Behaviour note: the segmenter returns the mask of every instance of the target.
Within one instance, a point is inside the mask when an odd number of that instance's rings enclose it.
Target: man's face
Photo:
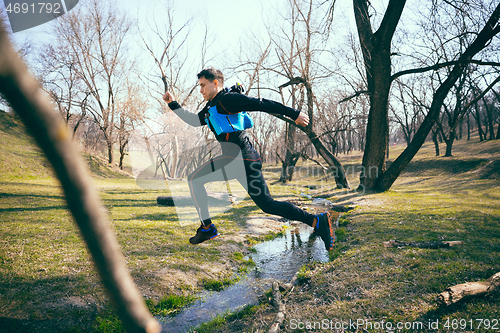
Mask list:
[[[213,82],[211,82],[204,77],[200,77],[199,80],[200,92],[203,96],[206,101],[209,101],[216,96],[219,91],[220,91],[219,86],[219,82],[216,78]]]

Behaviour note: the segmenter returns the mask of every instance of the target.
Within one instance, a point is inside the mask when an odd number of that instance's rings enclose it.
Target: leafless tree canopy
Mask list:
[[[41,48],[36,66],[38,75],[52,98],[55,107],[72,128],[74,136],[88,152],[102,151],[110,163],[114,162],[113,151],[120,151],[119,166],[123,166],[131,133],[139,133],[156,157],[154,163],[169,177],[184,177],[187,172],[192,144],[213,139],[207,131],[195,132],[176,120],[161,99],[164,77],[179,102],[195,113],[204,103],[198,94],[195,73],[208,66],[220,67],[227,76],[235,75],[242,79],[248,95],[275,99],[309,114],[311,121],[307,128],[297,128],[294,123],[284,118],[278,121],[266,114],[255,114],[254,143],[266,163],[282,163],[283,181],[292,179],[294,165],[302,158],[310,158],[334,171],[337,187],[349,187],[343,168],[336,155],[363,150],[363,169],[377,172],[360,174],[359,189],[387,190],[428,137],[435,142],[437,154],[441,141],[446,145],[445,155],[451,155],[454,141],[477,130],[481,140],[499,138],[498,90],[494,84],[498,68],[496,3],[480,0],[456,3],[425,1],[416,6],[405,1],[386,0],[382,5],[363,0],[352,0],[353,11],[347,14],[339,2],[320,2],[313,0],[287,0],[273,5],[273,10],[265,12],[268,24],[263,33],[247,29],[236,48],[234,40],[230,50],[221,51],[210,27],[195,17],[185,19],[169,2],[158,2],[152,10],[162,15],[149,15],[147,20],[134,20],[110,5],[89,1],[81,8],[61,18],[53,33],[54,39]],[[386,170],[389,143],[404,143],[409,147],[390,170]],[[200,50],[193,56],[193,45],[199,45]]]

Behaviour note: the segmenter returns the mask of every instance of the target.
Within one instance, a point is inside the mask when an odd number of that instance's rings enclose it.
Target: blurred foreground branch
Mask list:
[[[0,91],[20,117],[46,155],[52,165],[64,191],[68,206],[73,215],[91,254],[105,286],[108,290],[126,330],[130,332],[160,332],[160,326],[154,319],[147,309],[144,302],[129,273],[125,264],[116,239],[108,224],[108,218],[95,190],[85,165],[64,122],[54,110],[39,84],[32,76],[15,51],[7,36],[6,30],[0,21]]]

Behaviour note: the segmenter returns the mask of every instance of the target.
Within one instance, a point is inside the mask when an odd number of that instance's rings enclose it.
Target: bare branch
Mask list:
[[[464,60],[452,61],[440,63],[426,67],[406,70],[396,73],[391,76],[391,82],[398,78],[404,75],[422,73],[426,72],[440,69],[445,67],[449,67],[461,64],[473,64],[485,66],[500,66],[500,62],[491,62],[476,60],[470,59],[472,60],[462,59]]]
[[[365,94],[369,95],[370,92],[366,90],[362,90],[364,91],[359,91],[355,93],[355,94],[345,98],[339,101],[339,105],[340,104],[355,98],[361,95]]]

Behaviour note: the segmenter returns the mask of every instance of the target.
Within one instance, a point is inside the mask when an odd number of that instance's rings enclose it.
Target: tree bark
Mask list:
[[[391,67],[390,48],[393,35],[402,13],[406,0],[400,1],[390,0],[387,9],[379,29],[374,34],[371,27],[367,0],[353,0],[355,18],[364,60],[370,101],[370,107],[366,132],[366,141],[362,164],[364,171],[360,176],[360,189],[373,189],[376,185],[377,180],[385,170],[386,153],[389,137],[388,106],[389,93],[391,84]]]
[[[456,135],[454,131],[453,131],[449,133],[449,137],[447,141],[446,142],[446,146],[445,157],[451,157],[453,156],[452,153],[453,144],[455,140]]]
[[[482,99],[486,110],[487,120],[487,126],[489,133],[489,138],[490,140],[494,140],[495,138],[493,120],[493,110],[492,112],[493,105],[489,104],[487,99],[483,97],[483,99]]]
[[[323,158],[329,166],[334,167],[335,171],[334,175],[336,183],[338,189],[350,189],[345,170],[342,165],[338,160],[333,154],[333,153],[328,150],[320,138],[312,130],[307,132],[307,134],[317,151]]]
[[[284,160],[282,160],[282,166],[281,175],[279,181],[283,183],[287,183],[287,182],[292,180],[293,176],[293,169],[300,155],[299,153],[298,157],[295,151],[295,141],[296,127],[289,123],[286,123],[286,132],[285,147],[286,151]]]
[[[480,116],[480,108],[477,102],[475,105],[475,110],[474,114],[473,114],[476,121],[478,130],[479,138],[480,142],[484,141],[484,136],[483,132],[482,127]]]
[[[432,139],[434,144],[435,150],[435,155],[438,156],[440,155],[440,151],[438,139],[438,131],[437,129],[432,131]]]

